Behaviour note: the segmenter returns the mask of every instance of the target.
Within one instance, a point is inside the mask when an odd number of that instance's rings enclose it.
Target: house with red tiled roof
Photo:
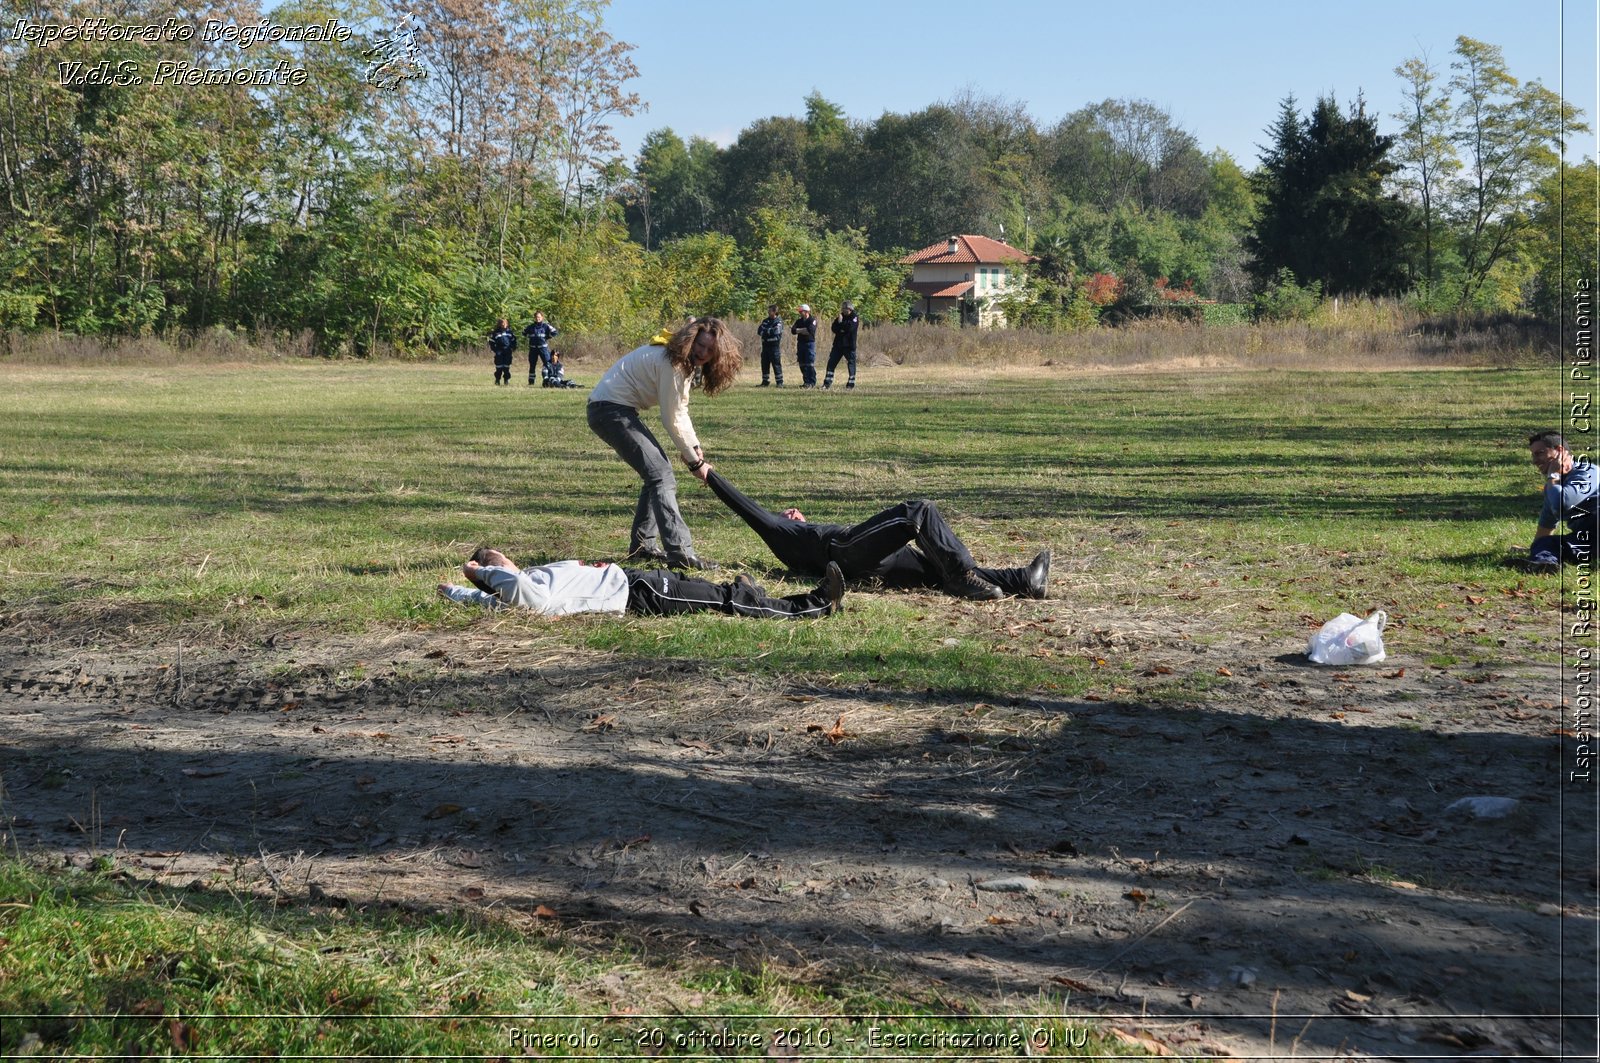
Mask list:
[[[1003,297],[1021,287],[1021,266],[1034,259],[1024,252],[1001,241],[978,235],[958,235],[911,253],[899,261],[913,266],[913,273],[905,286],[918,297],[912,308],[912,317],[930,320],[944,320],[954,309],[963,323],[981,327],[1004,326],[1005,318],[999,304]]]

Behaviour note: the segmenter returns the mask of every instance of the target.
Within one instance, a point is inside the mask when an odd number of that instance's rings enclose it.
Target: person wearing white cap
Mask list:
[[[816,375],[815,364],[818,321],[813,315],[809,304],[801,304],[798,309],[800,314],[789,330],[797,337],[796,348],[797,363],[803,378],[802,388],[816,388]]]

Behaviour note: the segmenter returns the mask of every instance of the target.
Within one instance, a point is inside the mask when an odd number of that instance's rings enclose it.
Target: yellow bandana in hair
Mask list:
[[[673,330],[664,327],[660,330],[648,341],[650,345],[659,345],[663,346],[667,345],[675,333]]]

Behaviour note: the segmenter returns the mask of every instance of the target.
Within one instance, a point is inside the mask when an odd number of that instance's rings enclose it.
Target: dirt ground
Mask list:
[[[92,650],[90,638],[0,616],[0,827],[8,843],[81,861],[98,852],[153,880],[249,888],[312,904],[404,903],[491,908],[573,935],[634,942],[643,956],[760,965],[818,983],[866,968],[925,1003],[976,999],[1016,1012],[1056,999],[1184,1054],[1313,1058],[1594,1054],[1594,1023],[1557,1018],[1594,1011],[1596,919],[1592,791],[1567,799],[1556,785],[1562,718],[1554,668],[1442,669],[1402,654],[1375,668],[1320,669],[1281,639],[1204,645],[1164,618],[1074,614],[1062,601],[958,603],[937,604],[1049,624],[1056,653],[1133,653],[1149,667],[1120,700],[934,696],[739,674],[736,666],[629,660],[566,649],[559,633],[508,636],[488,619],[465,636],[419,632],[333,642],[281,632],[242,647],[187,642]],[[1203,704],[1160,705],[1143,695],[1196,670],[1220,679]],[[636,972],[599,986],[615,1008],[660,1006],[660,984]],[[1445,812],[1469,796],[1515,797],[1516,809],[1499,820]]]

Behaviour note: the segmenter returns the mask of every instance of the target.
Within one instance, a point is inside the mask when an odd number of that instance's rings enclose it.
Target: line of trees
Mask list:
[[[805,100],[804,116],[761,118],[725,147],[663,129],[649,135],[632,166],[621,161],[609,121],[641,109],[629,47],[604,31],[605,0],[417,0],[413,26],[389,24],[374,0],[289,0],[266,17],[282,28],[335,21],[353,31],[348,40],[240,44],[206,39],[10,41],[0,48],[0,327],[61,329],[88,334],[166,333],[220,326],[310,330],[321,350],[428,349],[479,341],[492,318],[547,311],[567,331],[639,335],[688,311],[759,317],[767,302],[829,304],[853,297],[868,320],[904,319],[902,253],[960,231],[997,236],[1037,256],[1027,290],[1009,308],[1017,319],[1044,327],[1087,327],[1109,308],[1202,300],[1294,307],[1319,294],[1402,294],[1431,309],[1552,310],[1561,296],[1558,276],[1594,275],[1594,196],[1594,161],[1561,172],[1558,151],[1585,116],[1537,83],[1518,83],[1494,46],[1460,37],[1446,73],[1419,57],[1397,67],[1406,105],[1387,134],[1361,100],[1284,101],[1254,173],[1199,143],[1149,100],[1103,100],[1041,127],[1018,105],[969,93],[915,112],[857,122],[817,92]],[[205,68],[304,69],[296,86],[119,84],[73,75],[101,64],[147,74],[163,59]],[[201,8],[171,0],[128,0],[117,24],[261,23],[257,0],[224,0]],[[70,26],[105,13],[101,4],[3,1],[0,21]]]

